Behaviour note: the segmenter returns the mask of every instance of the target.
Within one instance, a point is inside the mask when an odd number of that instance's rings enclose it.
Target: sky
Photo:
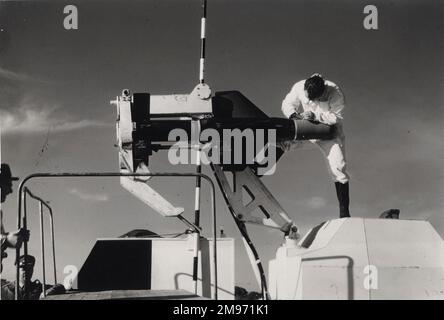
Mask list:
[[[281,102],[294,83],[318,71],[341,87],[346,96],[347,106],[344,112],[348,168],[350,176],[351,215],[357,217],[376,218],[387,208],[400,208],[402,218],[428,220],[444,237],[444,173],[442,165],[444,158],[444,62],[444,4],[437,0],[371,1],[378,9],[378,30],[366,30],[363,26],[365,1],[208,0],[206,79],[213,91],[239,90],[270,116],[281,117]],[[0,2],[0,112],[2,161],[10,164],[14,174],[22,178],[34,172],[118,171],[118,154],[115,146],[115,109],[108,104],[124,89],[155,94],[189,93],[198,82],[200,42],[200,0],[145,1],[71,1],[79,10],[78,30],[64,30],[63,25],[65,1]],[[176,220],[163,218],[120,187],[118,180],[109,178],[83,179],[35,180],[28,185],[32,191],[50,202],[55,214],[59,278],[65,265],[81,266],[96,238],[117,236],[136,228],[152,230],[160,234],[181,233],[186,228]],[[288,153],[280,162],[274,174],[262,179],[303,233],[321,222],[338,217],[336,194],[320,152],[316,148]],[[218,225],[223,227],[227,235],[236,239],[236,284],[258,291],[238,232],[219,193],[218,198]],[[193,218],[194,179],[153,181],[153,185],[170,201],[186,209],[185,217]],[[266,267],[282,240],[281,232],[249,225],[252,238]],[[37,204],[30,205],[31,254],[39,255]],[[15,226],[17,206],[16,182],[14,193],[3,206],[6,227],[10,230]],[[177,168],[167,164],[165,155],[157,154],[151,161],[152,171],[192,171],[192,166]],[[210,236],[210,210],[208,189],[203,188],[202,205],[204,234]],[[10,259],[6,262],[4,275],[12,278],[13,270]]]

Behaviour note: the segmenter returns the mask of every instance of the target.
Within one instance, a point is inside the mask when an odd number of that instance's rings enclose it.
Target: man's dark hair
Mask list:
[[[311,100],[318,98],[322,95],[325,89],[325,82],[322,76],[318,74],[314,74],[309,78],[305,81],[304,88],[307,92],[308,94],[308,98]]]

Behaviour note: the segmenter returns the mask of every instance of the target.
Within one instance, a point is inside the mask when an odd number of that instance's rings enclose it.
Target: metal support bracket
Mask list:
[[[232,208],[237,218],[243,222],[262,225],[273,228],[280,229],[285,232],[288,232],[289,226],[294,233],[296,231],[292,221],[281,206],[262,182],[259,177],[254,174],[252,170],[248,167],[242,171],[233,171],[233,189],[231,187],[227,176],[220,166],[214,165],[214,173],[220,184],[221,190],[224,194],[228,206]],[[250,196],[251,200],[247,203],[245,203],[244,191]],[[263,213],[264,217],[255,216],[254,213],[258,210]]]

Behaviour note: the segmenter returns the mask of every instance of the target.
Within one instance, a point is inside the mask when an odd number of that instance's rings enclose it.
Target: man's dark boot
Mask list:
[[[340,216],[340,218],[350,217],[349,208],[349,184],[348,182],[344,184],[343,184],[339,182],[335,182],[336,191],[339,204]]]

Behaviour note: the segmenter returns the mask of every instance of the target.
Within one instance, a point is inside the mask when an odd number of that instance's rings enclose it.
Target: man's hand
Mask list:
[[[302,119],[307,120],[314,120],[314,113],[310,111],[305,111],[300,114],[302,118]]]
[[[22,228],[22,229],[17,230],[9,233],[7,236],[6,240],[9,247],[14,248],[20,248],[22,243],[29,240],[29,234],[30,236],[29,230],[26,230]]]
[[[301,120],[302,118],[300,114],[296,112],[294,112],[294,113],[290,115],[289,119],[294,120]]]

